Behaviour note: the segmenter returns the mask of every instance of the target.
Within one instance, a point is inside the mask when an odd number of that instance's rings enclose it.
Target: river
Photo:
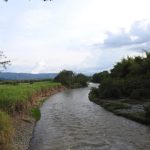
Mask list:
[[[92,83],[88,88],[84,88],[69,90],[56,94],[52,96],[45,102],[41,108],[41,119],[37,123],[35,128],[33,137],[31,141],[29,150],[150,150],[150,128],[130,120],[115,115],[105,110],[101,107],[89,101],[88,96]]]

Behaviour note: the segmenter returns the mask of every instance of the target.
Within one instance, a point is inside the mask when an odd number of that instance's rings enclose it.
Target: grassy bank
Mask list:
[[[108,110],[118,115],[122,115],[123,116],[142,123],[149,124],[150,124],[150,52],[145,52],[144,56],[139,56],[123,58],[121,61],[116,63],[113,68],[109,71],[105,71],[98,73],[94,74],[92,77],[92,81],[100,83],[99,87],[97,88],[92,88],[89,95],[90,100],[96,103],[101,105]]]
[[[14,119],[15,117],[21,115],[19,114],[24,114],[27,116],[35,118],[36,121],[40,119],[40,112],[38,108],[40,106],[42,97],[46,97],[59,91],[62,87],[63,86],[59,83],[48,81],[43,81],[41,82],[22,83],[12,84],[4,84],[0,85],[0,149],[6,149],[4,150],[10,149],[12,150],[11,143],[14,132],[15,134],[14,127],[14,123],[13,125]],[[29,121],[28,119],[24,119],[25,121]],[[20,123],[23,119],[21,117]]]
[[[148,115],[146,115],[146,114],[145,108],[150,106],[149,105],[148,101],[145,100],[145,101],[141,103],[140,101],[135,101],[134,99],[134,101],[122,99],[118,100],[108,100],[104,99],[106,100],[93,100],[95,101],[91,100],[95,103],[101,106],[107,110],[114,113],[115,115],[122,116],[126,118],[130,119],[143,124],[150,125],[150,119]]]
[[[12,120],[8,114],[4,112],[0,111],[0,149],[6,149],[4,150],[11,149],[12,149],[12,145],[10,143],[12,142],[13,132],[14,134],[14,129],[12,124]]]
[[[27,109],[29,103],[33,104],[33,97],[37,96],[38,95],[46,95],[50,88],[57,87],[62,85],[59,83],[51,82],[45,81],[47,82],[38,82],[30,84],[31,83],[20,83],[16,85],[0,85],[0,109],[4,111],[6,111],[10,113],[17,112],[19,112],[23,110]]]

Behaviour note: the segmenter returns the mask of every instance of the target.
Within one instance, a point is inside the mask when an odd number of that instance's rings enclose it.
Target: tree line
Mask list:
[[[89,79],[90,78],[85,75],[81,73],[77,74],[76,74],[72,71],[68,70],[64,70],[62,71],[55,77],[54,81],[62,83],[62,85],[66,86],[70,88],[86,87],[87,86],[87,82]]]
[[[150,52],[145,52],[145,56],[128,57],[123,59],[114,66],[110,71],[111,72],[105,71],[101,72],[93,75],[92,80],[94,82],[100,83],[100,85],[98,89],[94,88],[91,90],[90,97],[92,99],[96,98],[97,99],[105,98],[118,99],[126,97],[126,98],[135,99],[149,99],[150,97]]]

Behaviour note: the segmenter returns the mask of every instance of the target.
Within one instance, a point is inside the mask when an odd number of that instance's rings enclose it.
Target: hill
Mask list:
[[[57,73],[42,73],[38,74],[24,73],[18,73],[4,72],[0,72],[0,80],[24,80],[39,79],[43,79],[52,78],[52,79],[56,77]]]

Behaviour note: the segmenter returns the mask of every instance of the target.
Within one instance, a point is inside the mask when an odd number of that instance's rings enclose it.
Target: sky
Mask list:
[[[40,0],[9,0],[7,3],[2,0],[0,2],[0,51],[3,51],[7,57],[11,60],[11,64],[6,71],[11,72],[38,73],[43,73],[58,72],[64,69],[90,74],[105,70],[109,70],[113,67],[115,63],[128,56],[132,56],[143,55],[143,50],[149,50],[150,46],[150,0],[72,0],[54,0],[51,2],[44,2]]]

